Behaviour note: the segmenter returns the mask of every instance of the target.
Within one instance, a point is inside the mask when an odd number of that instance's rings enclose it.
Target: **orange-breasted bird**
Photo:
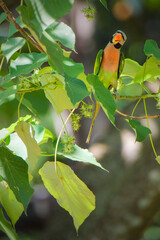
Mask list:
[[[104,50],[101,49],[98,53],[95,61],[94,70],[94,74],[99,76],[99,78],[103,83],[105,87],[110,90],[112,87],[115,92],[117,89],[117,85],[119,77],[123,69],[124,62],[124,58],[122,53],[121,52],[121,48],[127,39],[125,33],[120,30],[117,30],[115,34],[114,33],[110,41],[107,45]],[[100,103],[96,102],[95,110],[90,129],[86,142],[89,143],[94,123],[100,108]]]

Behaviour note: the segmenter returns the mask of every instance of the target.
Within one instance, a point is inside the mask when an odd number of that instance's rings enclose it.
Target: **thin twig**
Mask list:
[[[75,110],[75,108],[74,108],[69,115],[66,120],[65,123],[64,123],[62,128],[57,139],[56,145],[55,148],[55,159],[54,157],[55,168],[56,174],[57,172],[57,157],[58,145],[62,134],[64,129],[65,129],[65,127],[68,121]]]
[[[116,112],[121,115],[127,118],[134,119],[151,119],[160,118],[160,115],[148,116],[138,116],[140,117],[135,116],[131,116],[123,113],[116,109]]]
[[[158,156],[155,149],[152,137],[152,135],[150,132],[149,136],[152,148],[156,158],[156,160]],[[146,116],[148,116],[146,104],[145,98],[144,100],[143,98],[144,108]],[[150,129],[148,118],[146,119],[147,123],[147,127]]]
[[[21,34],[24,37],[30,42],[31,42],[31,44],[37,48],[40,52],[44,52],[44,51],[41,47],[33,38],[26,34],[24,30],[19,25],[16,21],[16,20],[10,11],[2,0],[0,0],[0,6],[4,11],[7,15],[9,20],[13,23],[16,28]]]

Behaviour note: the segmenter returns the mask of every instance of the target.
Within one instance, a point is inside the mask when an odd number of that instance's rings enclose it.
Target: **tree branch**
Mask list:
[[[128,115],[123,113],[116,109],[116,112],[121,115],[127,118],[134,119],[151,119],[160,118],[160,115],[148,116],[138,116],[140,117],[132,116]]]
[[[10,11],[2,0],[0,0],[0,6],[4,11],[7,15],[9,19],[14,25],[16,28],[21,34],[24,38],[25,38],[34,46],[41,52],[45,52],[44,51],[40,46],[33,38],[26,34],[24,30],[19,25],[16,21],[16,20]]]

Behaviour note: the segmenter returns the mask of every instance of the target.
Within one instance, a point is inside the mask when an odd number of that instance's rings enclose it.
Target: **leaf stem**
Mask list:
[[[54,160],[55,166],[55,170],[57,174],[57,165],[56,167],[57,161],[57,155],[58,145],[62,134],[64,129],[65,129],[65,127],[71,116],[75,110],[77,108],[74,108],[69,115],[64,123],[64,124],[61,130],[57,139],[56,145],[55,148],[55,159],[54,157],[55,162]],[[57,175],[58,177],[58,174]]]
[[[18,121],[20,118],[20,107],[25,93],[22,93],[18,106]]]
[[[0,71],[1,71],[5,57],[3,55],[0,65]]]
[[[132,117],[138,105],[141,100],[141,97],[137,102],[132,111],[131,115]]]
[[[156,158],[158,157],[158,156],[155,149],[153,142],[152,136],[153,135],[149,134],[151,145]],[[147,110],[145,98],[144,100],[143,98],[144,108],[146,116],[147,117]],[[149,124],[148,118],[146,118],[148,129],[149,127],[150,129]]]

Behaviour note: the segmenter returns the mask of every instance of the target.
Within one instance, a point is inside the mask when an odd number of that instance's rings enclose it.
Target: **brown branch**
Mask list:
[[[23,37],[24,37],[34,46],[41,52],[45,52],[44,51],[40,46],[33,38],[26,34],[24,30],[19,25],[16,21],[16,20],[10,11],[2,0],[0,0],[0,6],[4,11],[7,15],[9,19],[14,25],[19,32],[20,32]]]
[[[134,119],[151,119],[160,118],[160,115],[148,116],[138,116],[140,117],[132,116],[128,115],[123,113],[116,109],[116,112],[121,115],[127,118]]]

